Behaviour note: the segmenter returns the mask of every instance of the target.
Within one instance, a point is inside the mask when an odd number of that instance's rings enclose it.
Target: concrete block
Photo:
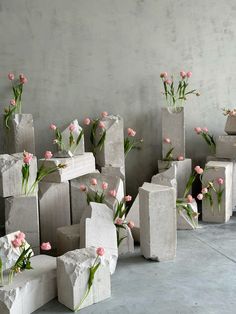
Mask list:
[[[39,162],[39,167],[43,162],[45,166],[45,167],[52,168],[59,165],[60,164],[64,164],[68,165],[63,169],[60,169],[50,174],[43,179],[43,181],[50,182],[60,183],[61,182],[65,182],[84,175],[95,171],[95,161],[94,157],[92,153],[84,153],[86,154],[76,156],[69,158],[53,158],[49,160],[40,159]]]
[[[31,114],[15,114],[13,118],[9,121],[9,125],[10,129],[11,130],[5,129],[5,149],[6,153],[11,154],[23,152],[24,150],[31,153],[35,155],[35,146],[34,127],[33,118]]]
[[[106,139],[104,144],[101,150],[97,150],[96,155],[96,164],[101,167],[109,166],[116,167],[122,167],[122,169],[125,169],[124,145],[124,126],[123,119],[119,115],[115,116],[111,115],[100,119],[105,124],[106,132]],[[98,139],[100,139],[102,130],[98,127],[97,134]]]
[[[57,229],[57,255],[59,256],[64,254],[69,251],[72,251],[76,249],[79,249],[80,245],[80,231],[79,224],[75,224],[75,225],[66,226],[58,228]]]
[[[217,186],[216,180],[219,178],[223,178],[224,182],[223,189],[224,187],[224,192],[222,196],[221,207],[219,211],[218,207],[217,197],[216,193],[212,192],[213,202],[213,208],[211,208],[209,201],[203,198],[202,211],[202,220],[206,222],[223,223],[228,221],[232,215],[232,188],[233,166],[233,162],[215,161],[211,161],[206,164],[206,168],[210,168],[204,172],[203,179],[203,187],[205,187],[209,181],[214,181],[214,185]]]
[[[187,158],[182,161],[176,161],[168,162],[160,160],[158,160],[158,168],[160,173],[167,170],[169,168],[174,165],[176,165],[177,170],[177,174],[176,178],[177,182],[177,190],[178,188],[177,196],[178,198],[182,198],[184,195],[185,190],[187,182],[188,182],[189,178],[192,173],[192,160]]]
[[[193,212],[197,214],[194,218],[193,216],[193,221],[190,219],[185,210],[178,210],[178,208],[176,214],[177,216],[177,229],[180,230],[192,230],[197,228],[198,224],[198,208],[197,203],[194,199],[191,203],[188,203],[191,207],[193,211]]]
[[[131,230],[126,224],[125,228],[127,229],[119,228],[118,233],[119,231],[119,237],[120,239],[124,237],[125,237],[120,244],[118,248],[119,257],[121,255],[130,254],[134,253],[134,239],[131,232]]]
[[[77,138],[78,138],[80,134],[83,129],[80,126],[77,119],[76,119],[69,124],[71,124],[75,125],[75,130],[72,132],[74,139],[75,142],[70,146],[69,138],[70,136],[70,132],[69,127],[70,125],[61,133],[62,137],[62,141],[64,146],[64,150],[62,151],[56,152],[54,155],[54,157],[70,157],[79,155],[84,154],[84,136],[82,136],[80,141],[78,145],[76,145]]]
[[[145,258],[160,261],[171,260],[175,258],[176,252],[177,231],[176,230],[176,200],[174,188],[149,183],[144,187],[139,188],[140,214],[140,239],[141,253]]]
[[[16,230],[20,230],[25,233],[27,240],[33,249],[39,249],[40,244],[39,225],[38,202],[38,195],[27,196],[23,196],[18,196],[10,197],[5,199],[5,229],[7,234],[14,232]]]
[[[80,187],[82,184],[87,186],[89,193],[93,194],[97,191],[102,192],[102,182],[108,182],[108,189],[104,192],[105,196],[104,203],[111,209],[115,210],[117,203],[116,199],[108,194],[110,190],[117,190],[117,200],[120,201],[124,198],[124,192],[123,181],[118,177],[114,176],[110,176],[98,173],[91,173],[86,175],[85,175],[70,181],[71,197],[72,222],[74,224],[79,223],[82,216],[84,212],[87,207],[87,198],[85,192],[80,191]],[[98,183],[97,186],[92,186],[90,182],[92,178],[96,178]]]
[[[3,265],[3,270],[5,270],[11,268],[15,263],[19,257],[21,253],[20,249],[18,248],[13,247],[12,242],[16,237],[19,233],[21,231],[17,231],[10,234],[8,234],[0,238],[0,258],[2,259]],[[27,248],[30,246],[29,245],[26,238],[25,243],[25,247]]]
[[[0,314],[29,314],[35,311],[39,308],[53,299],[57,296],[56,269],[56,258],[50,256],[44,255],[40,255],[38,256],[32,257],[31,262],[33,269],[24,271],[21,273],[15,276],[13,282],[9,285],[4,286],[0,288]]]
[[[23,163],[23,153],[19,153],[11,155],[6,154],[0,155],[0,196],[3,197],[22,195],[22,175],[21,171]],[[33,183],[36,177],[37,169],[37,158],[34,156],[30,164],[30,173],[28,185],[30,187]]]
[[[125,168],[123,167],[118,167],[120,166],[115,167],[109,166],[105,166],[107,167],[102,167],[101,169],[101,173],[105,175],[112,176],[116,176],[122,179],[122,180],[125,185]]]
[[[57,228],[71,224],[70,204],[69,187],[69,182],[58,183],[40,182],[39,185],[39,202],[40,224],[41,238],[41,242],[50,242],[53,248],[56,248],[56,232]]]
[[[216,157],[234,159],[232,160],[236,160],[236,136],[224,135],[217,137],[216,146]]]
[[[236,135],[236,117],[234,116],[228,116],[226,122],[225,128],[225,132],[229,135]]]
[[[96,257],[95,248],[89,248],[71,251],[57,258],[57,271],[58,293],[58,301],[73,311],[74,311],[81,301],[86,291],[89,275],[89,269],[94,263]],[[109,266],[105,261],[99,267],[95,274],[93,284],[87,297],[82,304],[80,308],[83,308],[111,297],[111,288]]]
[[[118,255],[117,241],[116,228],[113,221],[113,211],[108,207],[104,204],[96,203],[91,202],[84,213],[81,219],[80,226],[80,248],[87,248],[91,246],[98,247],[104,247],[105,251],[106,251],[105,255],[110,265],[110,269],[111,273],[114,273],[116,266]]]
[[[153,176],[151,180],[151,183],[161,185],[172,187],[175,189],[177,196],[177,179],[176,181],[177,175],[177,166],[174,162],[170,167],[170,168]]]
[[[173,148],[174,146],[173,155],[174,159],[178,159],[176,158],[181,155],[181,156],[185,157],[185,129],[184,112],[184,108],[182,107],[178,108],[177,112],[173,108],[169,107],[167,108],[162,108],[162,138],[170,138],[172,145]],[[164,158],[169,150],[170,149],[169,145],[163,144],[162,147],[162,157]]]

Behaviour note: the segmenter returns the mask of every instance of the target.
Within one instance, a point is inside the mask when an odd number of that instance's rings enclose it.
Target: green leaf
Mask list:
[[[94,279],[95,274],[98,269],[100,265],[100,263],[98,263],[98,264],[90,268],[90,273],[88,283],[88,289],[90,290],[92,286]]]
[[[193,172],[188,181],[186,185],[186,186],[184,194],[184,196],[182,197],[186,198],[189,193],[190,190],[193,184],[196,179],[197,175],[195,172]]]
[[[76,144],[78,146],[84,134],[84,133],[83,129],[82,129],[77,139]]]

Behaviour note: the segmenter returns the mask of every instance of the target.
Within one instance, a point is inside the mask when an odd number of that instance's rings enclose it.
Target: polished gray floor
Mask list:
[[[158,263],[145,260],[140,254],[138,247],[134,256],[120,258],[116,272],[112,278],[112,297],[105,301],[94,305],[80,311],[81,314],[98,314],[115,313],[120,314],[133,313],[144,314],[148,313],[165,314],[189,314],[193,313],[206,314],[217,314],[236,313],[236,218],[234,217],[228,224],[220,225],[216,225],[202,224],[200,229],[193,231],[178,231],[178,242],[177,255],[175,261]],[[34,313],[40,314],[51,313],[49,314],[58,313],[73,313],[55,300],[54,300]]]

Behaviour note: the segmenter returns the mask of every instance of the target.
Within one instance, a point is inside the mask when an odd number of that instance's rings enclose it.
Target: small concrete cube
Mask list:
[[[80,245],[80,231],[79,224],[74,224],[76,225],[65,226],[58,228],[57,229],[57,255],[59,256],[64,254],[69,251],[76,250],[74,249],[79,249]]]
[[[222,135],[217,138],[216,145],[216,157],[223,158],[227,158],[231,159],[236,160],[236,135]]]
[[[60,169],[46,176],[43,180],[43,181],[48,182],[54,182],[56,183],[65,182],[84,175],[95,171],[95,161],[94,157],[92,153],[85,153],[85,154],[72,157],[64,158],[51,158],[50,160],[40,159],[39,162],[39,168],[44,162],[45,167],[50,168],[52,168],[59,165],[60,164],[66,164],[66,167],[64,169]]]
[[[58,294],[58,301],[73,311],[79,306],[87,290],[90,270],[95,261],[96,255],[96,248],[89,248],[71,251],[57,258],[57,272]],[[109,298],[111,295],[111,284],[109,268],[109,263],[103,261],[100,265],[95,274],[93,283],[89,293],[81,305],[80,309]]]
[[[166,108],[162,108],[162,138],[169,138],[171,141],[171,147],[174,147],[173,153],[173,158],[177,160],[177,157],[181,155],[181,156],[185,157],[185,130],[184,111],[184,107],[180,107],[176,110],[170,107]],[[170,146],[167,144],[163,143],[162,148],[162,157],[164,158],[169,150],[170,150]]]
[[[221,178],[225,181],[222,187],[224,190],[220,206],[219,208],[218,204],[217,197],[216,193],[212,192],[213,204],[212,208],[209,201],[205,198],[203,199],[202,210],[202,220],[205,222],[224,223],[228,221],[232,215],[232,188],[233,166],[233,162],[215,161],[211,161],[206,164],[207,171],[205,171],[202,179],[203,187],[207,186],[208,182],[213,182],[214,185],[218,190],[219,186],[216,179]]]
[[[197,203],[194,199],[191,203],[186,203],[189,204],[191,206],[192,210],[196,215],[196,217],[195,215],[191,221],[190,217],[189,217],[184,209],[178,210],[178,208],[176,213],[177,217],[177,230],[192,230],[197,228],[198,224],[198,208]]]
[[[5,129],[5,144],[6,148],[5,151],[9,154],[19,153],[24,151],[24,150],[35,155],[35,146],[34,127],[33,118],[31,114],[15,114],[11,120],[10,118],[9,125],[10,129]]]
[[[26,270],[21,273],[16,275],[13,280],[11,284],[0,287],[0,314],[29,314],[35,311],[39,308],[53,299],[57,296],[56,267],[56,258],[50,256],[44,255],[40,255],[31,258],[31,264],[34,269]]]
[[[69,186],[69,182],[57,183],[52,183],[40,181],[39,186],[39,206],[40,220],[41,242],[50,242],[53,248],[56,248],[56,232],[57,228],[71,224],[70,203]]]
[[[176,221],[176,197],[174,188],[150,183],[144,187],[139,188],[139,200],[140,204],[139,208],[140,214],[140,239],[141,253],[145,258],[160,261],[173,260],[176,255],[176,244],[177,240]]]
[[[39,249],[40,244],[39,227],[38,201],[38,195],[31,195],[27,196],[18,196],[10,197],[5,199],[5,229],[7,234],[14,232],[18,229],[25,233],[27,240],[31,246],[34,250]]]
[[[22,171],[21,173],[23,162],[23,153],[19,153],[11,155],[6,154],[0,155],[0,197],[18,196],[23,194],[22,187]],[[29,188],[32,185],[36,177],[37,169],[37,158],[34,156],[30,164],[30,174],[28,184]]]

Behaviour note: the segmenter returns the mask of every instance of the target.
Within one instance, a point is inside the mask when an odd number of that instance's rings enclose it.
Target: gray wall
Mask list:
[[[145,180],[149,180],[157,167],[157,160],[161,155],[161,127],[160,108],[165,104],[161,94],[161,87],[159,73],[164,70],[176,73],[183,69],[193,71],[192,86],[199,87],[201,97],[193,97],[186,103],[187,155],[203,163],[207,150],[205,144],[192,131],[194,126],[208,126],[216,135],[223,132],[225,120],[221,113],[220,108],[233,105],[236,98],[236,39],[236,4],[234,0],[114,0],[0,0],[0,107],[1,111],[10,98],[9,83],[6,76],[9,71],[22,72],[28,76],[29,82],[25,88],[23,109],[25,113],[32,113],[35,121],[37,152],[40,156],[45,149],[52,149],[52,137],[48,130],[50,121],[62,126],[76,116],[80,121],[86,116],[95,117],[101,111],[106,110],[111,113],[123,115],[126,125],[137,129],[139,136],[145,139],[142,151],[131,153],[127,159],[128,191],[135,194],[138,186]]]

